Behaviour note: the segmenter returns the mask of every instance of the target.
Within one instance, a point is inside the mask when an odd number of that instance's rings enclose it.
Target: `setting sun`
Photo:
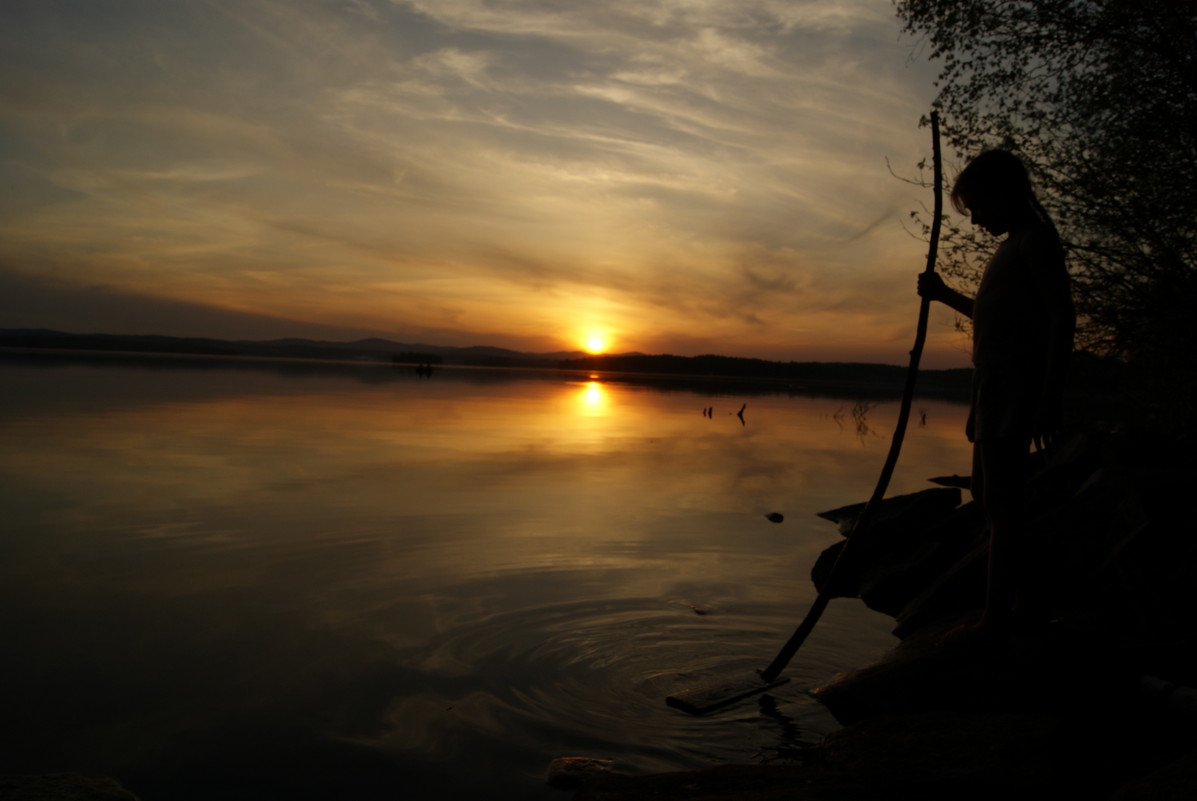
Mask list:
[[[592,354],[598,354],[604,352],[607,348],[607,343],[606,338],[600,335],[591,335],[585,338],[584,345],[586,350]]]

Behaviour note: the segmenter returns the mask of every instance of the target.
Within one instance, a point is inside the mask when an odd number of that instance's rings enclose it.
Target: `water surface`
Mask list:
[[[530,798],[564,796],[543,786],[544,767],[556,755],[609,757],[625,772],[674,770],[718,762],[759,760],[786,743],[812,742],[836,724],[803,693],[841,670],[863,665],[892,645],[891,621],[851,601],[836,601],[788,673],[793,681],[769,695],[699,719],[664,707],[666,694],[713,679],[765,666],[813,600],[809,567],[838,534],[814,513],[867,498],[888,448],[897,402],[879,403],[860,421],[854,398],[816,397],[789,388],[723,387],[532,372],[444,369],[429,378],[381,364],[350,367],[200,359],[10,358],[0,361],[0,508],[0,624],[5,634],[3,772],[86,771],[112,774],[148,801],[179,799],[390,799],[401,793],[463,799],[488,790]],[[920,399],[890,494],[926,488],[928,476],[968,471],[961,405]]]

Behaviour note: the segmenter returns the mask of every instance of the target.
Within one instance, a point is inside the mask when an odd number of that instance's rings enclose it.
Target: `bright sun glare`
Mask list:
[[[603,385],[599,381],[591,380],[582,385],[578,398],[580,402],[580,410],[583,415],[589,417],[602,417],[608,414],[609,399]]]
[[[593,354],[598,354],[604,352],[607,346],[606,339],[600,335],[591,335],[585,338],[585,347],[587,351]]]

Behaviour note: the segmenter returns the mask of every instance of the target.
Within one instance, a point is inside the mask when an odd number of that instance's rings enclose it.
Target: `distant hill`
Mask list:
[[[594,356],[578,351],[528,353],[488,346],[456,347],[396,342],[374,337],[351,342],[337,342],[290,338],[264,341],[227,340],[139,335],[77,334],[35,329],[0,329],[0,347],[35,349],[88,350],[170,354],[315,359],[376,362],[586,370],[674,376],[762,379],[803,384],[867,386],[883,392],[902,387],[907,368],[891,365],[833,362],[777,362],[757,359],[709,355],[691,357],[632,353]],[[919,384],[924,391],[955,394],[967,391],[970,369],[922,371]]]
[[[533,354],[487,346],[455,347],[413,343],[401,343],[379,338],[370,338],[349,342],[340,342],[290,338],[260,341],[189,338],[148,335],[79,334],[37,329],[0,329],[0,347],[42,348],[229,356],[250,356],[276,358],[304,358],[388,362],[396,361],[487,366],[536,366],[555,367],[564,359],[578,358],[584,355],[580,350]]]

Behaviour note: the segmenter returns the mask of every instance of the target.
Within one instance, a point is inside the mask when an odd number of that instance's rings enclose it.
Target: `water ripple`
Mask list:
[[[409,657],[424,679],[410,694],[397,696],[387,714],[391,729],[383,739],[385,746],[420,750],[432,758],[450,758],[455,751],[503,744],[522,750],[533,765],[558,755],[577,754],[615,759],[624,770],[671,770],[715,762],[752,760],[759,752],[799,740],[814,741],[833,724],[804,691],[833,672],[825,657],[796,666],[791,683],[770,691],[770,699],[753,698],[698,719],[665,706],[668,693],[731,677],[750,677],[763,663],[762,644],[775,640],[785,624],[757,608],[704,616],[657,599],[628,599],[620,601],[585,601],[492,616],[450,631]]]

